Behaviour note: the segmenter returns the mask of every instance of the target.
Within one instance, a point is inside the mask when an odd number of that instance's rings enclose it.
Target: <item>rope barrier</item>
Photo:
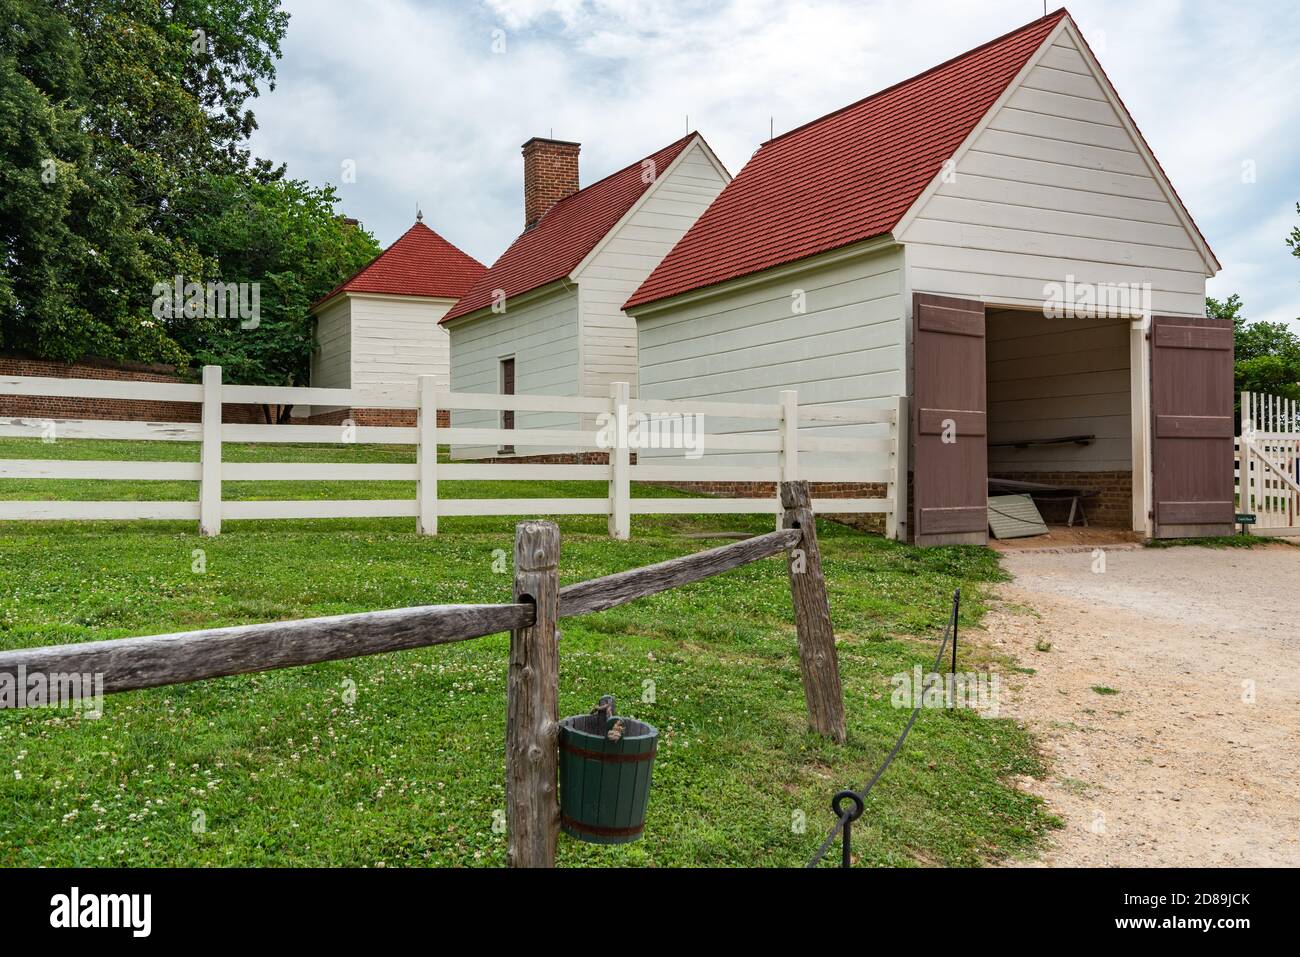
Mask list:
[[[837,793],[832,800],[831,806],[838,819],[806,866],[809,870],[820,864],[832,845],[836,837],[842,833],[842,867],[849,867],[851,863],[851,824],[865,812],[865,799],[896,757],[919,716],[922,704],[917,704],[903,730],[885,759],[866,785],[860,790],[844,790]],[[930,674],[919,698],[922,702],[937,674],[950,638],[954,639],[960,603],[960,587],[953,594],[951,611],[945,626],[944,636]],[[852,810],[844,810],[842,806],[845,800],[853,801]],[[954,643],[953,667],[955,671],[956,659]]]

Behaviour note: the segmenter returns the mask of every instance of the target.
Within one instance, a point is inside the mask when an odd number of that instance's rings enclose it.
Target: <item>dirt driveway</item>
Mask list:
[[[1009,676],[1001,713],[1024,720],[1039,736],[1050,768],[1045,780],[1021,779],[1020,786],[1041,796],[1065,823],[1040,863],[1062,866],[1148,865],[1169,866],[1300,865],[1300,549],[1281,545],[1249,549],[1112,547],[1105,550],[1103,571],[1094,552],[1023,552],[1004,555],[1004,565],[1014,576],[986,621],[987,641],[1035,673]]]

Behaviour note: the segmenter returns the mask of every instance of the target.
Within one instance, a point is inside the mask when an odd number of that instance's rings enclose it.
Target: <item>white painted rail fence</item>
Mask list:
[[[899,424],[908,422],[905,396],[883,406],[798,406],[796,392],[783,392],[777,404],[630,400],[626,383],[612,383],[610,398],[454,393],[440,389],[434,376],[422,376],[412,389],[383,393],[366,390],[223,385],[220,366],[204,368],[201,385],[35,377],[0,377],[0,394],[197,403],[201,409],[200,423],[147,422],[0,416],[0,436],[198,442],[200,462],[82,461],[47,459],[0,459],[0,478],[198,481],[198,501],[0,501],[0,520],[188,519],[197,521],[202,535],[219,535],[223,520],[350,517],[412,517],[422,534],[436,534],[440,516],[607,515],[612,537],[628,538],[633,514],[781,514],[780,500],[749,497],[644,498],[631,496],[631,483],[772,483],[802,479],[815,483],[867,483],[885,486],[884,497],[813,499],[814,511],[825,514],[883,514],[889,537],[902,537],[906,508],[907,444],[899,439]],[[437,426],[437,414],[443,409],[558,413],[619,421],[618,416],[693,416],[760,423],[752,430],[704,434],[702,459],[662,456],[632,464],[634,449],[619,441],[612,449],[600,429],[519,429]],[[222,423],[221,408],[227,403],[416,409],[416,427]],[[416,463],[249,463],[225,461],[221,452],[225,443],[293,443],[414,445]],[[414,499],[228,500],[222,496],[222,482],[313,481],[416,481]],[[608,497],[520,498],[440,498],[439,482],[508,481],[606,481]],[[439,462],[437,449],[441,446],[534,446],[560,452],[608,451],[608,464],[500,462]],[[708,452],[745,452],[767,464],[716,464]],[[876,435],[843,434],[859,426],[875,426]],[[837,459],[831,466],[807,461],[808,454]]]
[[[1236,440],[1236,484],[1239,506],[1243,512],[1254,513],[1257,522],[1251,529],[1252,533],[1267,535],[1300,535],[1300,405],[1293,400],[1268,394],[1242,392],[1241,397],[1242,433]]]

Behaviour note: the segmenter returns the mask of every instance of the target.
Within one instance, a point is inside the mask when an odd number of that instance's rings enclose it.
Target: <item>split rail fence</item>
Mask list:
[[[559,668],[557,619],[607,610],[637,599],[707,578],[786,551],[805,701],[811,729],[840,743],[846,739],[846,717],[829,607],[807,482],[781,483],[782,527],[776,531],[695,554],[559,588],[560,531],[553,522],[529,521],[517,525],[514,551],[515,573],[512,602],[492,605],[440,605],[0,652],[0,675],[100,675],[104,693],[116,693],[469,640],[510,631],[505,752],[508,858],[510,866],[553,867],[559,830],[557,780]]]
[[[1251,528],[1252,533],[1266,535],[1300,535],[1300,404],[1291,399],[1260,393],[1242,392],[1241,397],[1242,434],[1236,439],[1236,489],[1239,506],[1242,512],[1256,515],[1256,522]]]
[[[193,519],[205,535],[219,535],[223,520],[290,518],[413,517],[421,534],[436,534],[440,516],[607,515],[611,536],[628,539],[633,514],[781,514],[778,498],[632,497],[630,483],[774,483],[804,479],[812,482],[879,484],[886,488],[884,497],[820,499],[812,503],[820,512],[884,514],[887,536],[900,538],[907,509],[907,399],[901,396],[884,406],[798,405],[796,391],[781,392],[779,403],[758,404],[630,399],[628,383],[612,383],[610,398],[454,393],[441,388],[435,376],[421,376],[412,388],[397,392],[223,384],[220,366],[204,367],[201,384],[155,383],[39,377],[0,377],[0,395],[199,403],[202,421],[191,423],[0,417],[0,436],[199,442],[200,462],[74,461],[43,459],[0,459],[0,478],[198,481],[196,501],[0,501],[0,520]],[[575,419],[600,415],[690,416],[761,423],[753,430],[703,434],[703,458],[692,462],[683,455],[631,462],[634,451],[622,442],[610,448],[600,429],[481,428],[437,426],[439,410],[505,413],[560,413]],[[417,451],[415,463],[248,463],[223,460],[224,443],[303,443],[413,445]],[[285,500],[231,500],[222,498],[222,482],[415,480],[414,499]],[[416,410],[416,427],[222,423],[224,403]],[[607,481],[608,496],[551,498],[440,498],[439,481]],[[558,452],[606,451],[608,464],[583,464],[439,461],[439,446],[527,447]],[[717,464],[712,451],[763,459],[766,464]],[[845,435],[861,426],[879,426],[877,435]],[[800,463],[809,454],[843,464]]]

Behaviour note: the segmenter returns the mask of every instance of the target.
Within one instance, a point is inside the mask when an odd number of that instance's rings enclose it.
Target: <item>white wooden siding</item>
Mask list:
[[[350,308],[348,297],[342,295],[324,306],[316,318],[315,346],[313,350],[311,366],[311,385],[315,387],[351,388],[351,353]]]
[[[803,271],[643,316],[637,321],[641,397],[652,399],[774,403],[782,390],[796,389],[800,405],[889,404],[904,388],[904,334],[901,253],[893,246],[885,251],[826,264],[824,257],[811,261]],[[815,434],[842,436],[878,436],[884,434],[877,425],[827,425]],[[847,458],[830,452],[801,455],[801,464],[849,465]],[[705,425],[708,432],[738,431],[770,426],[709,419]],[[802,290],[807,311],[798,314],[794,309],[796,290]],[[731,464],[749,464],[752,456],[737,452]],[[654,449],[641,452],[647,460],[655,456]]]
[[[1073,276],[1076,283],[1151,283],[1154,313],[1195,316],[1204,315],[1205,263],[1193,241],[1068,32],[1062,32],[956,164],[954,181],[942,183],[897,237],[906,246],[909,289],[1041,308],[1045,286]]]
[[[449,382],[449,344],[447,331],[437,324],[450,308],[454,301],[404,297],[351,296],[352,356],[352,388],[363,391],[390,391],[394,388],[413,385],[418,375],[436,375],[444,388]]]
[[[454,323],[450,329],[451,391],[473,393],[501,393],[500,363],[503,358],[515,357],[515,392],[522,395],[577,396],[579,378],[578,293],[571,286],[516,304],[508,302],[506,313],[487,314],[468,322]],[[516,412],[516,428],[574,429],[580,426],[578,415],[552,412]],[[500,413],[491,411],[454,411],[453,426],[471,428],[500,428]],[[496,457],[499,446],[457,446],[452,447],[453,459]],[[516,446],[515,455],[549,454],[562,450]]]
[[[643,201],[574,277],[578,281],[583,333],[582,395],[593,397],[608,397],[611,382],[628,381],[634,398],[638,395],[636,322],[620,308],[722,190],[727,182],[699,144],[693,143],[671,168],[662,173]]]
[[[454,300],[393,296],[342,294],[324,307],[316,317],[316,341],[311,364],[311,386],[318,388],[356,388],[363,398],[366,393],[391,393],[396,389],[413,388],[417,375],[436,374],[443,388],[449,387],[449,345],[447,331],[437,325]],[[318,405],[303,409],[309,414],[318,414],[338,407]]]
[[[1093,445],[1031,446],[1025,449],[994,447],[989,450],[989,472],[1040,471],[1126,471],[1131,469],[1130,327],[1126,320],[1048,319],[1035,312],[990,311],[987,318],[988,439],[990,443],[1080,435],[1096,435]]]

